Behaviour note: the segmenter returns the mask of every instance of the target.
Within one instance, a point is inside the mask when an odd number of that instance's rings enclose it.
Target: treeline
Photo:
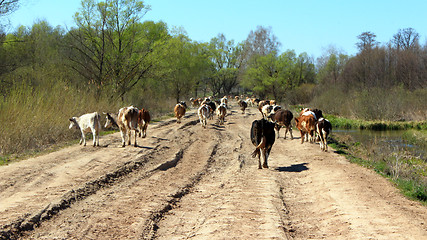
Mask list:
[[[368,120],[427,120],[427,114],[426,110],[427,94],[427,44],[421,45],[419,41],[419,35],[413,28],[406,28],[398,31],[389,42],[382,44],[376,41],[376,35],[371,32],[365,32],[358,36],[357,46],[359,51],[355,56],[348,56],[333,49],[318,60],[317,85],[312,103],[321,108],[327,109],[330,113]]]
[[[116,0],[103,1],[81,0],[81,7],[74,17],[75,26],[70,29],[50,26],[47,21],[39,21],[30,26],[22,26],[9,34],[0,29],[0,134],[0,154],[7,154],[40,147],[73,137],[77,133],[67,130],[68,118],[88,112],[117,111],[120,107],[131,104],[149,109],[154,116],[170,112],[176,102],[192,97],[233,95],[242,94],[263,98],[275,99],[286,105],[303,104],[324,109],[325,112],[368,119],[392,119],[425,120],[427,46],[419,45],[419,35],[412,29],[400,30],[389,43],[381,45],[375,41],[375,35],[369,32],[363,33],[358,37],[359,53],[355,56],[349,56],[333,49],[316,61],[306,53],[297,54],[292,50],[280,52],[281,44],[270,28],[260,26],[249,33],[245,41],[237,43],[220,34],[207,42],[192,41],[183,28],[170,28],[165,22],[144,21],[144,16],[151,9],[143,1],[137,0],[120,1]],[[0,1],[0,17],[4,17],[17,7],[18,0]]]

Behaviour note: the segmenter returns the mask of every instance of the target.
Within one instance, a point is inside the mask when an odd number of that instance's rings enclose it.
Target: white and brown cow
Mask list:
[[[263,106],[261,110],[262,115],[264,119],[267,119],[270,114],[271,110],[272,112],[273,106],[271,105],[267,104]]]
[[[106,128],[110,127],[116,124],[119,127],[121,135],[122,141],[122,147],[125,147],[126,143],[125,139],[127,134],[128,136],[128,145],[131,145],[131,141],[132,129],[135,133],[134,146],[137,147],[137,133],[139,132],[138,127],[138,120],[139,110],[135,107],[132,106],[128,107],[124,107],[120,109],[118,114],[117,119],[115,119],[109,114],[107,114],[107,120],[105,125],[105,129]]]
[[[148,125],[151,120],[151,117],[149,111],[143,108],[142,107],[139,111],[138,116],[138,120],[139,136],[145,139],[147,130]]]
[[[224,125],[225,117],[227,113],[227,109],[226,105],[222,103],[222,104],[219,105],[216,110],[216,113],[218,117],[219,123],[220,125]]]
[[[211,112],[210,106],[206,104],[203,104],[203,105],[199,107],[198,112],[199,119],[201,124],[203,128],[206,128],[207,126],[207,120],[210,116]]]
[[[227,96],[224,96],[222,99],[221,97],[220,104],[224,104],[227,109],[228,107],[228,100]]]
[[[252,155],[253,159],[258,156],[259,169],[266,168],[268,168],[268,162],[267,162],[270,152],[275,141],[275,129],[274,131],[275,124],[264,119],[259,120],[253,120],[251,128],[251,140],[253,144],[256,148]],[[264,160],[261,166],[261,158]]]
[[[326,119],[325,118],[321,118],[317,121],[316,126],[316,131],[320,139],[320,146],[321,150],[326,151],[328,150],[327,141],[327,139],[329,135],[332,131],[332,126],[330,122]]]
[[[245,113],[245,109],[248,107],[248,103],[247,102],[243,100],[239,100],[238,103],[241,109],[243,115]]]
[[[101,130],[100,115],[96,112],[91,113],[85,114],[79,117],[73,117],[69,119],[70,122],[69,129],[74,128],[79,129],[81,132],[81,139],[79,143],[81,146],[82,142],[84,146],[86,146],[85,133],[92,132],[93,138],[93,146],[99,146],[99,131]]]
[[[177,103],[174,108],[175,117],[177,118],[177,123],[181,123],[181,118],[185,115],[187,107],[186,103],[184,102],[186,101],[182,101],[178,103]]]

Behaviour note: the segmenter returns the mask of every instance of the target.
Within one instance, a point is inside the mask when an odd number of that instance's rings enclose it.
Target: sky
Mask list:
[[[169,28],[180,27],[186,31],[191,40],[202,42],[208,42],[219,34],[224,34],[227,40],[234,40],[236,44],[244,41],[250,32],[256,30],[257,26],[269,27],[281,45],[280,51],[293,50],[298,54],[305,52],[310,56],[316,58],[324,54],[331,46],[348,55],[354,55],[358,52],[355,44],[358,42],[357,36],[368,31],[377,35],[376,40],[382,44],[389,42],[399,29],[412,28],[420,34],[420,43],[424,46],[427,42],[427,0],[280,0],[264,0],[260,1],[250,0],[145,0],[144,3],[150,5],[151,9],[142,20],[162,21],[166,23]],[[45,20],[52,26],[60,25],[67,29],[74,25],[73,16],[80,8],[81,0],[21,0],[21,6],[17,11],[7,17],[10,23],[8,32],[12,32],[20,25],[31,27],[36,20]]]

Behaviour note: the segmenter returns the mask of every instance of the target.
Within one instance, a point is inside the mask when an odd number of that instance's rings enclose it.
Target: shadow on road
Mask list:
[[[309,163],[302,163],[300,164],[294,164],[290,166],[286,167],[279,167],[275,168],[276,171],[283,172],[300,172],[308,170],[309,168],[305,166]]]

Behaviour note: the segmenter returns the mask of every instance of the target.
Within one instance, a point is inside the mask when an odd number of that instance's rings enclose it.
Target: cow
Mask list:
[[[300,130],[301,136],[301,145],[304,141],[304,138],[305,134],[309,134],[310,136],[310,142],[313,142],[314,140],[315,125],[316,121],[315,116],[316,115],[308,113],[310,114],[302,114],[300,117],[296,118],[295,119],[296,123],[296,127]]]
[[[101,130],[100,115],[96,112],[92,112],[94,113],[88,113],[83,115],[79,117],[73,117],[69,119],[70,122],[69,129],[75,128],[80,130],[81,132],[81,138],[79,144],[81,145],[83,142],[83,146],[86,146],[85,133],[92,132],[93,138],[93,146],[99,146],[99,131]]]
[[[268,168],[268,162],[267,162],[270,152],[275,141],[275,129],[274,131],[275,124],[264,119],[256,120],[252,121],[251,131],[250,136],[251,134],[251,140],[253,144],[256,148],[252,155],[253,159],[258,156],[259,169],[266,168]],[[264,161],[262,166],[261,164],[261,157]]]
[[[180,101],[182,102],[177,103],[174,108],[175,117],[177,118],[177,123],[181,123],[181,118],[185,115],[187,107],[187,106],[185,102],[186,101]]]
[[[151,120],[151,118],[150,113],[145,109],[143,108],[139,110],[138,117],[138,123],[139,133],[139,137],[145,138],[148,125]]]
[[[272,107],[270,111],[270,114],[273,114],[279,110],[283,108],[279,105],[272,105]]]
[[[210,116],[210,111],[211,113],[210,106],[206,104],[203,104],[203,105],[199,107],[198,112],[199,119],[201,124],[203,128],[206,128],[207,126],[207,120]]]
[[[221,97],[220,104],[224,104],[227,109],[228,107],[228,100],[227,96],[224,96],[222,99]]]
[[[291,122],[293,118],[293,115],[291,111],[283,109],[279,109],[276,111],[272,112],[269,116],[272,120],[272,121],[276,123],[275,128],[277,132],[277,138],[279,138],[279,132],[282,126],[284,126],[286,128],[285,132],[285,136],[284,138],[286,139],[287,132],[289,131],[291,138],[291,140],[293,140],[292,127]]]
[[[239,100],[238,103],[242,111],[242,114],[246,113],[245,112],[245,110],[248,106],[247,102],[242,100]]]
[[[264,105],[261,110],[262,115],[264,119],[267,119],[270,113],[273,108],[273,106],[271,105],[266,104],[268,105]]]
[[[224,125],[225,115],[226,117],[227,112],[227,108],[225,104],[221,104],[217,107],[216,112],[216,113],[218,117],[219,123],[220,125]]]
[[[270,105],[269,101],[267,100],[263,100],[262,102],[261,100],[258,104],[258,109],[261,113],[264,118],[264,116],[262,110],[265,105]]]
[[[328,151],[327,140],[327,139],[329,135],[332,131],[332,126],[330,122],[326,119],[322,117],[322,118],[319,119],[316,124],[316,131],[320,139],[320,146],[321,150],[326,152]]]
[[[209,119],[212,120],[213,118],[214,112],[216,108],[216,105],[214,101],[210,101],[205,104],[209,106],[208,110],[209,108]]]
[[[138,120],[139,110],[135,107],[132,106],[128,107],[124,107],[119,110],[119,115],[118,113],[117,121],[115,124],[119,127],[121,135],[122,141],[122,147],[125,147],[126,143],[125,139],[127,134],[128,136],[128,145],[131,145],[131,138],[132,130],[136,131],[135,132],[134,146],[137,147],[137,133],[139,132],[138,127]],[[105,125],[106,129],[107,128],[113,125],[115,120],[110,115],[110,119],[108,115],[107,116],[107,121]]]

